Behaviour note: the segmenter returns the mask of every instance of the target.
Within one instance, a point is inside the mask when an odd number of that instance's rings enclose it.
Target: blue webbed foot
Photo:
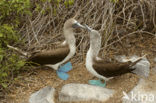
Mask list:
[[[72,69],[72,65],[71,62],[66,63],[65,65],[61,66],[60,67],[56,72],[58,77],[63,80],[67,80],[69,77],[70,76],[66,73],[68,72]]]
[[[106,85],[106,82],[102,83],[102,81],[100,80],[89,80],[89,84],[92,85],[103,87],[107,86]]]

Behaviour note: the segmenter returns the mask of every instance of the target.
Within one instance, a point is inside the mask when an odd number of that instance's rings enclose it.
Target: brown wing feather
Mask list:
[[[50,64],[55,64],[62,61],[64,58],[65,60],[65,57],[69,54],[70,50],[68,47],[69,46],[65,46],[63,47],[51,50],[38,52],[32,55],[27,61],[30,61],[41,65]]]
[[[120,75],[133,71],[135,69],[129,69],[129,67],[132,62],[128,61],[130,62],[120,63],[108,63],[107,61],[107,64],[104,60],[103,63],[100,59],[100,62],[95,60],[94,59],[93,69],[94,67],[95,71],[101,75],[105,76],[106,77],[112,77]]]

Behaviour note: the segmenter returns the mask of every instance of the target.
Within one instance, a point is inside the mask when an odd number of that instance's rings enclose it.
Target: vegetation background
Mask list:
[[[108,55],[108,51],[121,49],[126,50],[129,44],[136,44],[126,38],[133,38],[134,34],[137,37],[141,35],[142,38],[146,38],[146,40],[151,40],[151,38],[156,38],[156,0],[0,0],[0,98],[3,98],[4,94],[9,93],[9,88],[13,85],[16,78],[21,72],[26,72],[30,70],[29,68],[24,66],[25,62],[25,57],[21,56],[16,52],[11,49],[9,49],[7,45],[9,45],[20,48],[22,50],[30,53],[36,50],[43,48],[49,48],[49,46],[55,44],[55,43],[64,39],[62,35],[62,28],[64,23],[68,18],[72,17],[77,13],[77,20],[81,22],[82,24],[86,24],[95,29],[99,31],[102,35],[102,45],[101,54],[104,58]],[[74,61],[73,63],[83,62],[85,59],[85,55],[89,45],[88,39],[85,35],[80,35],[80,32],[75,35],[78,39],[78,51],[76,55],[73,59]],[[151,41],[152,43],[148,49],[150,49],[154,52],[156,51],[156,47],[152,44],[156,45],[156,41]],[[122,40],[126,40],[127,46],[123,44]],[[117,47],[116,44],[120,44],[121,47]],[[87,32],[83,31],[84,34]]]

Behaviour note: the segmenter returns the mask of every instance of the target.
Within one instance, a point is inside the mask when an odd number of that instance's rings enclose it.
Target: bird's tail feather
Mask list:
[[[131,63],[130,66],[131,67],[135,65],[143,59],[141,58],[139,58],[139,59]]]
[[[135,65],[139,62],[148,55],[146,54],[144,55],[131,63],[130,66],[131,67]]]

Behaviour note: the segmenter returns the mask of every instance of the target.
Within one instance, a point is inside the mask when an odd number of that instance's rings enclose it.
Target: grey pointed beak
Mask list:
[[[86,29],[86,27],[77,22],[73,24],[72,27],[75,28],[80,28],[78,27],[85,29]]]
[[[85,24],[85,28],[90,32],[92,31],[92,27],[91,29],[88,25]]]

